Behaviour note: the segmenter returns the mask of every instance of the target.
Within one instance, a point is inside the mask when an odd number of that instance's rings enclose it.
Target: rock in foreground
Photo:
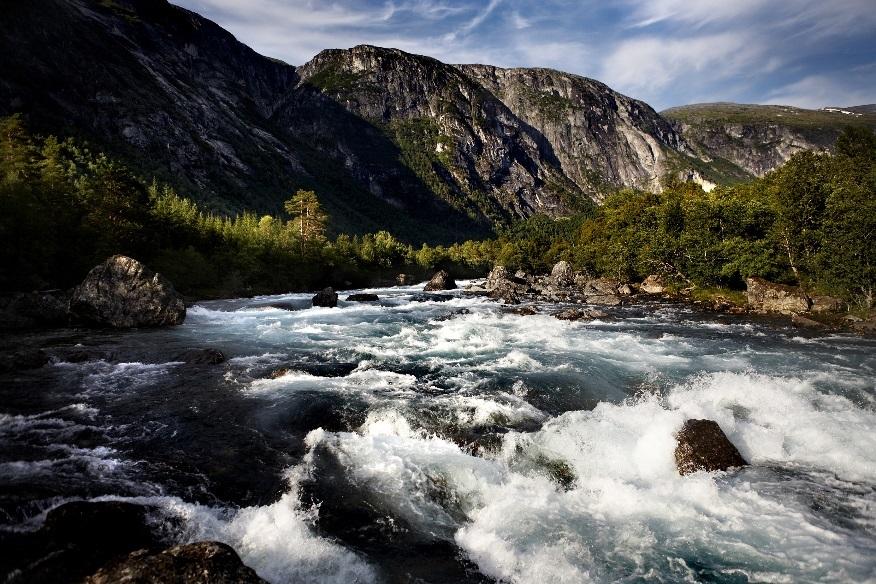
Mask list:
[[[254,570],[244,565],[235,551],[225,544],[217,542],[200,542],[176,546],[158,553],[153,553],[143,550],[132,553],[125,559],[105,567],[86,579],[87,584],[106,584],[122,582],[134,584],[162,584],[174,582],[193,584],[260,584],[266,582],[258,576]]]
[[[338,299],[338,295],[331,287],[327,287],[312,297],[312,307],[327,307],[332,308],[337,306]]]
[[[436,273],[433,276],[425,286],[424,291],[452,290],[457,288],[455,281],[446,270],[441,270]]]
[[[710,471],[722,471],[730,468],[748,465],[736,448],[729,440],[715,421],[702,419],[687,419],[676,437],[677,443],[675,451],[675,458],[677,469],[682,476],[701,470]]]
[[[152,327],[181,324],[186,316],[185,304],[170,282],[161,275],[153,272],[137,260],[124,256],[116,255],[92,269],[81,284],[74,289],[70,304],[70,313],[77,320],[88,325],[117,328]]]

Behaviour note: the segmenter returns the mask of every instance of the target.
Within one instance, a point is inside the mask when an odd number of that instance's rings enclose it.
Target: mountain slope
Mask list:
[[[860,125],[876,130],[876,115],[865,113],[859,116],[851,116],[838,111],[810,110],[788,106],[723,103],[709,103],[675,107],[661,112],[685,138],[700,158],[708,161],[713,169],[725,168],[730,179],[735,166],[741,179],[746,175],[762,176],[786,162],[794,153],[806,150],[830,149],[846,125]]]

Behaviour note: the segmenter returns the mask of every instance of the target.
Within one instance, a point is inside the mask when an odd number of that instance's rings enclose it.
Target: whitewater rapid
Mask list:
[[[190,309],[185,325],[167,331],[50,339],[58,354],[43,371],[0,381],[5,407],[0,414],[0,486],[15,497],[4,499],[5,529],[36,529],[49,508],[70,499],[123,499],[156,505],[155,519],[178,541],[214,539],[230,543],[247,563],[269,582],[499,581],[506,582],[876,582],[876,342],[846,335],[808,336],[779,323],[701,314],[685,306],[656,303],[613,308],[606,319],[588,322],[560,321],[549,314],[561,307],[541,305],[541,314],[524,317],[488,300],[455,292],[445,301],[418,298],[418,286],[367,290],[381,296],[379,303],[340,303],[338,308],[310,308],[307,294],[202,303]],[[674,467],[674,434],[689,417],[715,420],[752,466],[741,470],[680,476]],[[225,365],[196,369],[174,360],[172,347],[216,347],[231,357]],[[62,349],[77,345],[114,349],[118,358],[67,363]],[[21,397],[39,384],[50,398]]]

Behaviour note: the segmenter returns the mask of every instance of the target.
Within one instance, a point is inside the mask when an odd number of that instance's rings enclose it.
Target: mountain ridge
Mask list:
[[[583,210],[621,188],[659,191],[666,175],[707,183],[730,182],[767,171],[784,160],[784,150],[758,166],[749,160],[770,136],[757,135],[738,152],[726,148],[727,127],[705,140],[701,127],[678,119],[676,108],[664,117],[644,102],[619,93],[597,80],[546,68],[504,68],[478,64],[446,64],[434,58],[371,45],[322,51],[299,67],[256,53],[214,22],[162,0],[45,0],[44,7],[14,2],[7,11],[9,23],[0,35],[0,49],[10,56],[0,64],[0,116],[22,111],[39,132],[77,134],[137,165],[144,175],[166,181],[218,212],[276,212],[296,188],[316,190],[333,219],[334,230],[355,233],[388,229],[410,241],[443,242],[488,233],[492,228],[537,214],[560,216]]]

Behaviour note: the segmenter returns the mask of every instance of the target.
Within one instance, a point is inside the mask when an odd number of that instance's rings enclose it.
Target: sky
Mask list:
[[[220,24],[259,53],[297,65],[304,63],[321,50],[371,44],[427,55],[449,63],[483,63],[506,67],[549,67],[594,78],[625,94],[643,100],[659,110],[675,105],[719,101],[782,104],[811,108],[876,103],[876,0],[477,0],[171,0]]]

